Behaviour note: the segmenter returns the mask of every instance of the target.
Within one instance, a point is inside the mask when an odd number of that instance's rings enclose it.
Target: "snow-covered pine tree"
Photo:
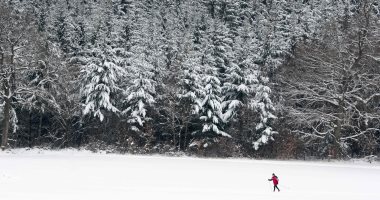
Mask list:
[[[232,38],[233,40],[237,35],[238,37],[238,30],[241,24],[241,19],[239,19],[239,14],[240,14],[242,9],[240,7],[240,0],[239,1],[233,0],[229,0],[227,1],[226,2],[226,6],[224,20],[227,24],[228,30],[229,28],[230,35]]]
[[[254,95],[255,90],[258,82],[257,78],[258,70],[257,65],[254,64],[256,50],[255,47],[254,33],[250,24],[249,18],[245,18],[241,23],[243,25],[237,28],[237,35],[234,39],[233,48],[233,57],[229,58],[230,62],[229,67],[227,70],[224,84],[222,88],[223,96],[223,102],[222,104],[224,121],[228,122],[228,132],[238,141],[248,141],[241,143],[246,143],[247,147],[251,137],[255,132],[251,126],[255,121],[256,117],[251,115],[252,113],[249,104]]]
[[[267,143],[269,140],[273,140],[273,134],[278,133],[272,129],[273,120],[277,118],[274,114],[274,106],[270,98],[271,90],[268,85],[269,80],[266,76],[259,75],[259,82],[255,90],[255,95],[250,105],[259,113],[260,117],[260,122],[256,126],[256,131],[258,134],[258,139],[252,143],[256,150],[262,145]]]
[[[179,89],[178,94],[179,102],[182,108],[181,111],[183,112],[181,116],[183,116],[182,119],[184,126],[184,142],[186,142],[188,135],[188,130],[190,122],[196,117],[198,117],[202,107],[201,103],[203,95],[202,90],[202,81],[200,69],[198,59],[190,57],[186,57],[185,56],[186,60],[182,66],[178,79],[178,85]]]
[[[126,118],[131,130],[141,135],[146,134],[144,129],[147,121],[151,120],[153,106],[156,101],[156,91],[157,83],[155,79],[157,74],[157,61],[154,55],[155,51],[153,37],[156,32],[151,20],[152,19],[151,10],[147,11],[148,7],[153,6],[151,2],[144,4],[144,2],[135,2],[129,6],[136,8],[135,12],[129,15],[133,20],[133,22],[129,28],[130,32],[128,38],[128,43],[129,54],[126,69],[128,79],[127,84],[124,84],[123,88],[124,92],[123,109],[123,114]]]
[[[222,106],[224,111],[223,114],[223,118],[225,122],[228,122],[238,114],[238,110],[240,109],[248,103],[248,98],[250,98],[252,91],[250,86],[254,83],[251,80],[247,79],[247,75],[243,69],[237,64],[233,64],[227,69],[226,74],[225,83],[223,84],[222,91],[224,93]]]
[[[55,8],[55,12],[56,14],[54,19],[53,20],[52,18],[54,25],[50,27],[54,30],[54,34],[50,35],[52,36],[51,40],[58,44],[59,44],[60,49],[65,53],[70,53],[71,49],[71,34],[73,30],[71,29],[73,28],[70,14],[67,3],[63,2],[64,1],[59,1],[56,6]]]
[[[73,5],[75,9],[73,10],[71,16],[72,22],[70,25],[72,30],[70,34],[71,46],[72,49],[69,56],[70,58],[79,57],[84,53],[85,49],[89,47],[89,39],[90,33],[89,28],[93,27],[92,26],[91,22],[90,22],[86,19],[90,17],[86,14],[86,8],[83,2],[73,2],[74,5]]]
[[[211,45],[210,43],[212,60],[209,67],[217,69],[216,74],[213,73],[211,68],[209,73],[217,78],[219,82],[219,87],[223,87],[227,80],[226,79],[228,75],[227,71],[235,67],[234,53],[232,48],[233,42],[232,35],[228,32],[230,32],[226,25],[219,21],[219,20],[215,19],[211,28],[210,27],[211,33]],[[221,106],[219,109],[223,110],[224,100],[223,95],[225,90],[221,90],[220,92],[214,93],[220,98],[220,102]],[[219,90],[219,88],[217,88],[214,89]],[[224,120],[223,123],[227,123]]]
[[[95,48],[90,51],[93,57],[88,58],[88,62],[87,65],[83,66],[82,73],[82,78],[83,84],[81,92],[82,95],[85,99],[84,106],[83,115],[91,114],[95,117],[98,117],[102,122],[104,118],[105,111],[109,111],[113,113],[119,112],[119,109],[115,106],[115,102],[112,98],[113,95],[120,90],[118,84],[119,78],[124,72],[123,68],[119,64],[117,60],[114,55],[116,53],[109,47],[105,45]]]
[[[234,60],[233,59],[234,57],[232,49],[233,42],[232,37],[229,32],[229,29],[221,22],[217,20],[214,20],[214,24],[211,26],[213,26],[210,30],[212,46],[213,50],[212,51],[212,55],[214,58],[214,67],[216,67],[218,71],[218,75],[221,80],[220,79],[222,86],[226,75],[226,72]]]
[[[228,34],[227,33],[224,40],[225,46],[225,53],[226,73],[223,75],[224,79],[222,89],[223,101],[222,106],[224,114],[224,121],[229,122],[243,106],[247,105],[247,98],[249,98],[251,91],[250,86],[251,82],[245,77],[249,74],[246,74],[243,68],[249,67],[247,60],[251,50],[249,35],[250,25],[245,23],[249,19],[242,20],[239,16],[243,9],[239,7],[241,2],[237,1],[226,1],[226,11],[224,20],[227,22]]]
[[[202,68],[204,72],[202,80],[203,84],[203,92],[204,96],[201,104],[202,110],[200,118],[202,122],[202,134],[208,137],[215,137],[216,135],[220,135],[229,137],[231,136],[223,131],[224,122],[222,116],[222,109],[221,105],[222,101],[221,94],[221,85],[220,74],[225,72],[226,67],[224,60],[225,55],[223,54],[225,51],[224,46],[222,46],[224,38],[214,32],[213,38],[205,44],[206,46],[201,60]]]
[[[230,137],[230,135],[224,132],[222,127],[224,123],[222,118],[221,107],[221,102],[222,100],[220,96],[221,90],[220,85],[220,81],[217,76],[215,67],[208,66],[207,73],[203,76],[204,92],[204,98],[201,104],[202,108],[202,113],[200,118],[202,122],[203,126],[202,133],[207,137],[212,137],[218,135]]]
[[[98,17],[98,24],[95,24],[95,27],[98,27],[96,39],[92,41],[92,45],[87,49],[87,64],[82,67],[82,84],[81,95],[85,98],[83,115],[91,114],[95,117],[98,117],[101,122],[104,118],[105,110],[114,113],[120,112],[117,106],[117,102],[113,99],[116,95],[116,94],[121,92],[120,84],[119,82],[125,73],[122,49],[118,48],[115,41],[116,37],[116,33],[114,29],[114,19],[111,11],[111,7],[110,3],[105,2],[100,8],[103,14],[103,17]]]
[[[201,70],[202,45],[205,45],[205,40],[203,39],[205,30],[201,27],[205,27],[205,24],[201,25],[200,18],[198,22],[193,28],[191,35],[188,35],[187,41],[185,42],[183,55],[183,59],[179,73],[178,82],[177,84],[179,88],[178,91],[178,95],[181,106],[183,108],[184,114],[183,112],[185,127],[185,137],[187,137],[188,132],[188,128],[190,121],[194,118],[199,118],[199,114],[201,110],[201,103],[203,96],[202,76],[203,72]]]
[[[256,46],[259,50],[258,54],[259,58],[256,63],[262,66],[261,69],[266,71],[269,77],[271,77],[276,69],[283,64],[284,59],[291,54],[291,50],[293,42],[293,38],[287,33],[292,29],[288,25],[286,15],[283,17],[284,11],[282,6],[283,0],[275,0],[273,3],[265,5],[260,4],[256,18],[256,22],[257,32],[256,36],[257,40]]]
[[[292,27],[297,19],[293,19],[294,15],[292,8],[289,8],[288,2],[281,0],[276,0],[274,1],[257,3],[257,7],[253,17],[250,20],[254,19],[252,32],[255,34],[252,37],[248,36],[252,51],[247,60],[251,61],[250,67],[255,77],[248,78],[254,82],[252,89],[253,95],[251,98],[250,107],[254,109],[259,115],[259,120],[254,131],[251,139],[253,139],[253,146],[256,150],[262,145],[273,139],[273,134],[278,133],[271,128],[273,120],[277,118],[274,114],[274,107],[271,100],[270,77],[272,77],[276,69],[283,64],[287,57],[291,56],[293,45],[298,36],[295,32],[291,32],[298,27]]]
[[[194,114],[198,114],[200,111],[200,102],[202,98],[202,84],[201,80],[202,80],[201,74],[202,74],[201,70],[199,54],[196,50],[189,50],[189,54],[185,55],[185,60],[182,66],[178,79],[178,83],[179,89],[178,96],[181,102],[184,101],[185,105],[189,107],[189,113]]]
[[[135,74],[128,88],[124,91],[126,97],[124,103],[126,108],[123,110],[123,114],[127,117],[128,121],[127,121],[131,126],[131,130],[139,133],[143,132],[142,128],[144,127],[145,122],[151,119],[149,116],[148,111],[153,105],[155,101],[154,97],[156,93],[155,88],[157,83],[151,78],[155,75],[152,71],[152,65],[143,60],[136,60],[138,59],[132,61],[132,65],[136,68]]]

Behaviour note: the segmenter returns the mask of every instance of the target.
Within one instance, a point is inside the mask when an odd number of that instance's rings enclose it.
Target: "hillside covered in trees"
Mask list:
[[[108,149],[124,153],[152,153],[181,152],[203,156],[236,156],[304,159],[311,156],[318,158],[345,158],[380,154],[380,3],[376,0],[0,0],[0,112],[2,148],[30,147],[41,146],[51,148],[82,147],[93,149]]]

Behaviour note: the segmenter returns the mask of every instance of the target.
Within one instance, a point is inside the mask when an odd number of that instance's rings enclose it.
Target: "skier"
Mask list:
[[[276,188],[277,188],[277,189],[280,193],[280,190],[277,185],[278,185],[279,180],[277,176],[276,176],[273,172],[272,177],[271,179],[268,179],[268,181],[273,181],[274,187],[274,193]]]

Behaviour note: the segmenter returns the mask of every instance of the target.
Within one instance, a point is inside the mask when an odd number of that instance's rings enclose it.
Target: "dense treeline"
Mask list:
[[[44,146],[53,148],[82,147],[140,153],[171,152],[179,151],[207,156],[251,156],[284,158],[329,157],[343,158],[378,154],[380,149],[380,6],[377,0],[344,0],[338,1],[284,0],[86,0],[1,0],[0,5],[0,106],[2,148]]]

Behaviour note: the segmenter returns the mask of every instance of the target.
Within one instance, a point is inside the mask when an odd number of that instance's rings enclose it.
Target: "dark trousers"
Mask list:
[[[275,192],[276,187],[279,192],[281,190],[276,186],[278,185],[274,185],[274,190]]]

